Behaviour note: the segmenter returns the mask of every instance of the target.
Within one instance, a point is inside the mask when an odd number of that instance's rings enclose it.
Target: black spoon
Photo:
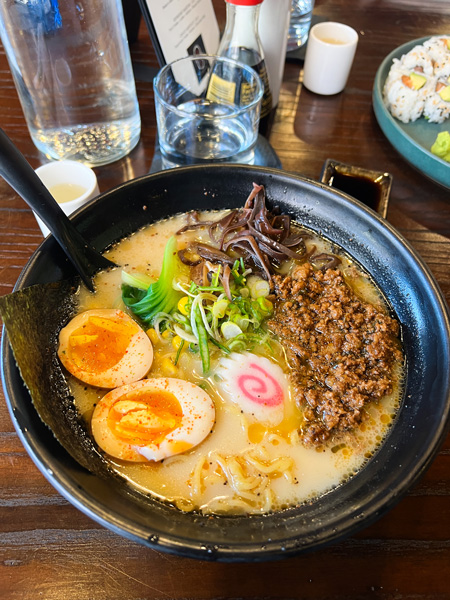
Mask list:
[[[9,184],[39,216],[54,236],[76,269],[82,280],[89,290],[94,291],[93,276],[99,271],[118,266],[116,264],[108,260],[88,244],[59,206],[26,159],[2,129],[0,129],[0,174]]]

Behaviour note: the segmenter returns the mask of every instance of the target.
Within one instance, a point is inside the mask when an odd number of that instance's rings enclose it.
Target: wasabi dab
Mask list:
[[[450,132],[446,131],[439,133],[434,143],[431,148],[431,152],[440,158],[450,163]]]

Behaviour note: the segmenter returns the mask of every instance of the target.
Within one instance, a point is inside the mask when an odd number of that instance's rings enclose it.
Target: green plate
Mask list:
[[[430,149],[440,131],[450,131],[450,119],[440,124],[430,123],[424,118],[408,123],[403,123],[392,116],[387,109],[383,100],[383,87],[394,58],[400,58],[415,46],[421,44],[429,38],[428,36],[407,43],[392,51],[383,61],[376,74],[373,90],[373,107],[377,121],[384,134],[392,145],[403,157],[410,164],[432,180],[450,189],[450,163],[447,162],[431,153]]]

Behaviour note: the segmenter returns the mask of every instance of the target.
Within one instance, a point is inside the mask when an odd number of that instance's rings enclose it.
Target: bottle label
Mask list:
[[[262,82],[264,89],[261,108],[261,112],[260,117],[263,118],[271,112],[272,108],[272,96],[269,84],[268,76],[266,68],[265,61],[261,60],[258,64],[251,66],[258,74]]]
[[[241,82],[239,89],[240,97],[236,99],[236,82],[229,81],[222,78],[213,72],[210,79],[206,96],[207,100],[228,104],[232,104],[236,101],[242,105],[251,103],[255,95],[255,87],[244,81]],[[261,107],[260,119],[268,115],[272,109],[272,97],[269,84],[265,61],[261,60],[260,62],[252,67],[258,74],[262,82],[264,90]]]
[[[233,104],[235,100],[236,87],[236,83],[225,80],[213,72],[210,79],[206,96],[207,100],[229,104]]]

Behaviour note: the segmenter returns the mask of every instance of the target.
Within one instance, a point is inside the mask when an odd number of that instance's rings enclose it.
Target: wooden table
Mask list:
[[[370,598],[401,599],[450,598],[450,436],[425,476],[392,511],[375,524],[339,544],[314,553],[274,563],[239,565],[201,562],[166,555],[131,542],[102,528],[65,501],[48,483],[29,459],[14,430],[2,395],[0,405],[0,596],[5,600],[62,600],[262,598],[267,599],[296,598],[350,600]],[[440,0],[379,0],[316,0],[315,15],[344,22],[359,30],[360,42],[346,91],[334,97],[315,96],[302,87],[302,62],[287,63],[280,101],[270,139],[285,169],[318,179],[325,158],[333,158],[363,167],[389,171],[394,177],[388,219],[413,245],[431,267],[448,301],[450,297],[450,193],[411,168],[386,140],[375,119],[371,103],[371,92],[376,71],[383,58],[397,46],[422,36],[450,32],[450,3]],[[0,294],[9,293],[27,260],[43,239],[30,209],[2,179],[0,183]],[[144,129],[138,147],[122,161],[96,169],[101,192],[149,171],[152,161],[156,131],[152,86],[150,82],[136,81]],[[0,123],[35,168],[45,161],[30,140],[3,51],[0,55]],[[145,27],[142,23],[138,41],[132,44],[133,61],[152,66],[157,64]],[[214,0],[219,19],[223,23],[224,8],[222,0]]]

